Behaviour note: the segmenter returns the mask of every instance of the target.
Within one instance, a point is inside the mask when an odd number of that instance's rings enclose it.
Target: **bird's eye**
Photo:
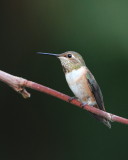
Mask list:
[[[73,56],[70,54],[68,54],[68,58],[71,58]]]

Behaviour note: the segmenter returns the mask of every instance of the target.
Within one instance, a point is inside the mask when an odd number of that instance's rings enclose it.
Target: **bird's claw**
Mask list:
[[[70,97],[68,100],[69,104],[72,100],[76,99],[77,100],[79,99],[76,97]]]
[[[84,109],[84,106],[89,104],[86,102],[83,103],[81,103],[81,108]]]
[[[82,109],[84,109],[84,106],[87,105],[91,107],[92,107],[97,104],[95,103],[97,102],[91,102],[87,103],[89,102],[85,102],[81,104]]]

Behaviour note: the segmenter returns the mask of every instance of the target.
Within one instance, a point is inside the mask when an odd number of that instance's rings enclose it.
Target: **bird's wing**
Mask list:
[[[103,96],[99,86],[97,82],[91,72],[88,70],[88,72],[86,74],[86,78],[87,78],[90,89],[91,89],[96,101],[99,108],[100,109],[105,111],[104,103],[103,98]]]

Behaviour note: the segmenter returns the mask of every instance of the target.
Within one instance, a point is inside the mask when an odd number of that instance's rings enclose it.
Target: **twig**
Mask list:
[[[81,103],[75,99],[69,102],[70,97],[69,96],[62,93],[54,90],[47,87],[31,81],[25,79],[20,77],[14,76],[5,72],[1,71],[0,72],[0,81],[1,81],[7,84],[12,88],[19,93],[25,98],[29,98],[30,96],[30,95],[26,90],[25,88],[30,88],[47,94],[51,95],[64,101],[68,102],[77,106],[77,107],[81,107]],[[86,110],[97,115],[107,119],[112,122],[117,122],[125,124],[128,124],[128,119],[106,112],[93,107],[91,107],[87,105],[85,105],[84,108]]]

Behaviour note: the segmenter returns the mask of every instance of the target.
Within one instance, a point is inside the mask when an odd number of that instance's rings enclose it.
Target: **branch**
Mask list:
[[[70,97],[69,96],[55,90],[51,89],[47,87],[31,81],[25,79],[20,77],[14,76],[5,72],[1,71],[0,72],[0,80],[8,85],[23,96],[25,98],[29,98],[30,96],[30,95],[26,90],[25,88],[30,88],[34,90],[42,92],[55,97],[72,104],[76,105],[76,106],[81,108],[81,103],[75,99],[69,102]],[[118,123],[128,124],[128,119],[121,117],[118,116],[101,110],[94,107],[91,107],[87,105],[85,105],[83,109],[84,109],[90,112],[107,119],[112,122],[120,122]]]

